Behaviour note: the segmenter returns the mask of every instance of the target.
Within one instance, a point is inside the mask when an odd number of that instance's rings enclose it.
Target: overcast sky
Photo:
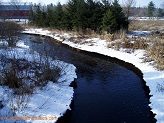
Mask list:
[[[37,3],[48,4],[52,3],[55,4],[59,2],[62,4],[66,3],[70,0],[19,0],[17,1],[30,2]],[[139,7],[147,6],[150,1],[153,1],[155,3],[156,7],[162,7],[160,6],[163,2],[164,4],[164,0],[135,0],[136,2],[136,6],[141,6]],[[126,0],[119,0],[120,2],[121,5],[122,3],[122,1],[128,1]],[[3,2],[8,1],[10,0],[2,0]]]

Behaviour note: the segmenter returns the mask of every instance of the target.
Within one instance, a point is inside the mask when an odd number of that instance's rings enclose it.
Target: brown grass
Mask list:
[[[160,34],[158,35],[153,36],[151,35],[147,36],[147,38],[139,37],[128,37],[124,38],[124,40],[119,39],[119,40],[114,41],[110,42],[108,46],[109,48],[113,48],[117,50],[121,50],[119,49],[123,48],[128,52],[132,52],[137,49],[141,49],[146,50],[147,54],[144,61],[147,62],[149,62],[154,61],[154,65],[157,69],[162,70],[164,70],[164,39]]]
[[[146,62],[154,61],[155,63],[155,67],[161,70],[164,70],[164,20],[133,20],[132,22],[131,20],[129,27],[129,31],[136,31],[134,30],[143,31],[160,31],[160,34],[157,34],[149,35],[146,37],[139,36],[137,37],[128,37],[126,36],[126,32],[122,30],[117,32],[113,34],[108,34],[104,32],[104,33],[100,35],[93,31],[89,30],[88,30],[84,33],[86,34],[73,31],[64,31],[53,29],[47,29],[49,30],[55,34],[61,34],[61,35],[65,33],[71,34],[72,36],[69,40],[75,43],[89,43],[87,42],[86,42],[82,39],[96,37],[107,41],[109,45],[108,46],[109,48],[113,48],[117,50],[119,50],[122,48],[126,49],[128,53],[129,51],[132,52],[136,49],[143,49],[147,51],[147,55],[145,59]]]
[[[145,31],[160,30],[164,30],[164,20],[133,20],[132,22],[131,20],[129,27],[129,31],[138,30]]]
[[[160,38],[151,38],[151,41],[152,45],[150,45],[147,49],[148,57],[149,59],[154,61],[155,63],[155,67],[159,69],[160,70],[164,70],[164,39]]]
[[[125,48],[130,50],[133,51],[136,49],[146,49],[148,46],[148,41],[145,39],[141,37],[135,38],[137,37],[123,37],[123,38],[116,41],[111,41],[113,42],[109,43],[108,47],[110,48],[114,47],[115,49],[120,50],[120,48],[124,48],[125,50]]]
[[[153,60],[153,65],[159,70],[164,70],[164,20],[141,20],[143,21],[137,20],[135,20],[130,23],[129,30],[132,31],[138,30],[143,31],[152,31],[153,33],[145,37],[146,36],[138,36],[128,37],[122,32],[113,34],[115,38],[110,39],[113,40],[109,42],[109,48],[113,48],[117,50],[120,50],[120,48],[124,48],[126,52],[132,52],[136,49],[142,49],[146,50],[147,54],[145,58],[145,62],[151,62],[151,64]],[[158,32],[156,33],[153,32]]]

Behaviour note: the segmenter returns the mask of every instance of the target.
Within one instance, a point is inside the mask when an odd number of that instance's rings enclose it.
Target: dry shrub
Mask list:
[[[8,46],[12,47],[16,46],[16,44],[18,41],[18,36],[21,32],[23,29],[24,28],[20,25],[14,22],[9,22],[11,21],[7,22],[0,22],[0,39],[1,39],[8,42]]]
[[[159,38],[164,39],[164,32],[162,32],[159,34]]]
[[[107,41],[111,41],[110,42],[115,40],[120,39],[124,41],[126,38],[126,31],[124,30],[120,30],[112,34],[105,32],[101,34],[100,38]]]
[[[146,39],[139,37],[141,38],[139,38],[135,40],[134,41],[132,48],[135,49],[146,49],[148,47],[148,43]]]
[[[66,71],[67,65],[62,65],[59,61],[58,64],[60,65],[56,65],[55,63],[50,62],[49,58],[48,56],[46,57],[45,55],[48,55],[48,53],[45,53],[43,59],[40,54],[40,59],[35,58],[31,61],[24,59],[27,57],[21,58],[17,58],[18,54],[17,55],[18,52],[10,50],[10,52],[7,52],[0,54],[0,61],[1,59],[0,66],[0,85],[3,86],[9,86],[7,87],[11,89],[6,89],[5,92],[7,92],[7,96],[10,97],[8,100],[12,113],[21,112],[26,108],[27,108],[31,96],[35,91],[37,87],[41,87],[46,86],[49,81],[57,82],[58,77],[60,76],[61,70]],[[4,107],[1,103],[1,99],[0,101],[0,108]],[[14,57],[10,58],[10,56],[11,55]],[[60,66],[61,67],[56,67],[56,66]]]
[[[57,67],[53,68],[52,68],[49,66],[42,65],[42,68],[40,65],[40,70],[38,71],[41,71],[37,73],[37,77],[38,79],[35,84],[34,86],[42,86],[40,87],[45,86],[46,86],[49,81],[56,82],[57,82],[57,78],[58,79],[60,75],[61,69]]]
[[[24,59],[8,59],[4,60],[6,58],[3,58],[4,62],[5,66],[4,65],[1,71],[1,78],[2,78],[0,83],[1,85],[5,85],[12,89],[14,94],[20,95],[27,94],[33,94],[35,88],[40,86],[41,87],[47,85],[48,81],[57,82],[57,80],[60,75],[61,69],[57,67],[52,68],[51,66],[50,68],[50,64],[38,63],[34,61],[32,62],[28,61]]]
[[[104,33],[99,37],[103,40],[109,41],[113,41],[113,34],[108,33],[110,34]]]
[[[122,38],[120,39],[118,39],[110,43],[108,46],[110,48],[114,47],[115,49],[119,50],[120,48],[124,48],[133,50],[138,49],[146,49],[148,47],[148,43],[147,40],[141,37],[127,37],[123,35],[122,34]]]
[[[150,45],[147,49],[148,54],[150,58],[154,61],[155,61],[155,65],[158,69],[163,70],[164,70],[164,39],[158,38],[152,38],[151,41],[152,41],[152,45]]]
[[[136,49],[143,49],[147,51],[148,53],[145,59],[146,62],[150,62],[153,61],[155,62],[154,65],[157,69],[162,70],[164,70],[164,40],[162,36],[161,38],[161,34],[157,35],[149,35],[147,38],[143,37],[135,36],[137,37],[126,37],[122,39],[124,40],[118,39],[109,43],[108,47],[111,48],[113,48],[117,50],[120,50],[120,48],[124,48],[125,49],[129,52],[129,50],[133,52]],[[117,38],[119,38],[118,36]]]
[[[116,42],[114,46],[116,50],[119,50],[120,49],[122,45],[121,46],[121,42]]]
[[[29,80],[30,81],[31,79],[29,78],[31,78],[29,73],[26,71],[29,71],[30,68],[32,70],[30,65],[34,63],[29,64],[26,60],[22,59],[7,59],[6,57],[7,64],[5,61],[6,66],[3,66],[3,67],[1,71],[2,75],[1,76],[2,80],[1,81],[1,85],[5,85],[8,86],[8,87],[13,89],[13,93],[17,95],[29,94],[29,95],[33,94],[34,90],[34,87],[30,86]]]

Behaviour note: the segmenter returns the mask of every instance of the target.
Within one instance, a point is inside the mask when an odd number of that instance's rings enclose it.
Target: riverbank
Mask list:
[[[117,51],[108,47],[108,45],[107,41],[99,39],[100,38],[90,38],[78,39],[75,41],[71,41],[71,38],[75,38],[78,36],[72,34],[64,33],[63,34],[53,33],[47,30],[40,29],[36,29],[30,28],[32,29],[27,29],[24,33],[32,34],[36,34],[50,37],[70,46],[71,47],[91,52],[94,52],[119,59],[132,64],[141,70],[143,74],[143,78],[146,82],[146,84],[150,89],[150,95],[152,95],[150,98],[150,107],[152,108],[152,112],[154,113],[158,123],[163,123],[164,121],[164,99],[162,91],[162,87],[164,80],[164,72],[158,70],[151,65],[151,63],[147,62],[143,62],[143,60],[145,56],[145,51],[143,50],[135,50],[134,52],[128,53],[127,53],[123,51]],[[161,90],[160,88],[161,86]]]
[[[33,90],[31,89],[33,85],[31,80],[36,80],[37,83],[35,72],[32,71],[34,70],[29,68],[26,66],[28,65],[20,64],[28,69],[24,70],[20,72],[24,74],[20,74],[21,78],[25,73],[26,78],[23,82],[23,85],[26,85],[24,90],[29,87],[28,86],[30,83],[30,89],[34,92],[30,93],[23,93],[23,95],[15,94],[14,91],[15,88],[11,88],[7,86],[1,85],[0,86],[0,122],[3,123],[10,123],[21,122],[21,123],[25,122],[40,123],[40,122],[53,123],[57,121],[67,110],[71,110],[70,105],[73,99],[73,95],[74,91],[73,87],[70,87],[71,82],[73,82],[75,78],[77,78],[76,72],[76,68],[74,65],[63,62],[58,60],[54,60],[49,57],[47,57],[49,63],[50,62],[51,63],[51,67],[55,68],[56,67],[61,68],[60,74],[59,78],[55,81],[52,81],[48,80],[47,84],[43,86],[36,86]],[[17,47],[13,48],[1,48],[0,51],[0,57],[4,56],[5,57],[9,59],[15,60],[20,63],[24,63],[26,60],[30,65],[31,62],[33,67],[38,67],[38,65],[42,63],[42,68],[45,61],[45,57],[36,52],[32,52],[30,48],[23,43],[23,41],[21,41],[17,43]],[[0,69],[2,70],[4,66],[2,66],[4,60],[0,61]],[[20,88],[18,88],[18,92]]]

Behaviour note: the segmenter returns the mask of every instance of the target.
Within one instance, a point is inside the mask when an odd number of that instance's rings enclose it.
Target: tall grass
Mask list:
[[[144,42],[144,43],[147,42],[148,46],[145,50],[147,51],[147,56],[145,60],[146,61],[153,61],[155,62],[154,65],[157,69],[162,70],[164,70],[164,20],[133,20],[129,27],[130,32],[131,31],[137,30],[140,31],[150,31],[153,33],[149,35],[148,34],[145,41]]]
[[[137,30],[144,31],[160,30],[164,30],[164,20],[132,20],[129,25],[129,31]]]
[[[164,38],[151,38],[151,45],[147,48],[148,58],[149,58],[154,61],[155,61],[155,67],[156,67],[161,70],[164,70]]]

